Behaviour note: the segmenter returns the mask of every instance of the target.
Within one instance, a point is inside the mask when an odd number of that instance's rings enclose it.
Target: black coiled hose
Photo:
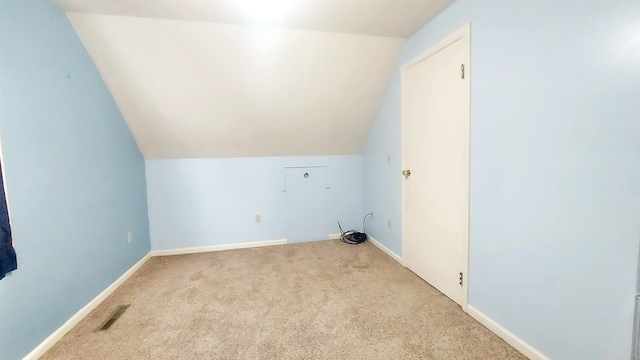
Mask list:
[[[368,237],[365,231],[365,221],[367,217],[371,215],[369,212],[363,219],[363,231],[356,230],[352,230],[344,231],[341,226],[338,220],[338,226],[340,230],[341,234],[340,238],[341,242],[346,244],[353,245],[359,244],[365,242],[368,238]]]

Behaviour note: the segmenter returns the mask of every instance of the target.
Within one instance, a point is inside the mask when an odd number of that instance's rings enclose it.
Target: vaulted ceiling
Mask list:
[[[288,0],[282,12],[275,11],[285,0],[55,0],[66,12],[101,74],[145,158],[183,158],[303,155],[343,155],[360,153],[406,39],[454,0]],[[252,9],[250,1],[263,7]],[[245,10],[258,9],[253,15]]]

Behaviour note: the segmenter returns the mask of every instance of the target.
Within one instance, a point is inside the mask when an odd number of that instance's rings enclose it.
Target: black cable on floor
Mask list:
[[[342,243],[353,245],[359,244],[365,242],[368,238],[368,237],[365,231],[365,221],[367,217],[371,215],[369,212],[363,219],[363,231],[356,230],[352,230],[344,231],[341,226],[340,222],[338,220],[338,224],[341,234],[340,239]]]

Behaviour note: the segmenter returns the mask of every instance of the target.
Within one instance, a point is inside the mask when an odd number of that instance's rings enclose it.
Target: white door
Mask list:
[[[467,272],[469,184],[469,84],[468,69],[469,47],[468,38],[462,37],[403,69],[403,169],[410,171],[410,175],[403,180],[403,258],[407,267],[451,299],[466,308],[466,286],[463,290],[460,279]]]
[[[289,243],[307,242],[328,239],[328,200],[327,196],[328,188],[326,167],[291,167],[285,169],[286,208],[287,216],[287,239]]]

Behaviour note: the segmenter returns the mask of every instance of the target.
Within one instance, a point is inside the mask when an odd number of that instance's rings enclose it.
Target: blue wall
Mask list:
[[[472,23],[471,104],[471,200],[469,303],[552,359],[629,359],[631,351],[631,338],[640,220],[640,71],[640,1],[591,2],[587,1],[497,1],[459,0],[410,39],[403,52],[399,67],[467,23]],[[364,209],[377,213],[371,235],[401,255],[400,227],[386,229],[387,217],[397,224],[401,222],[400,129],[400,81],[397,69],[369,138],[363,158],[364,184]],[[387,154],[391,154],[392,164],[387,165]]]
[[[286,238],[286,197],[284,191],[284,166],[327,166],[327,175],[329,183],[329,210],[327,227],[331,233],[339,233],[336,223],[339,219],[345,230],[362,227],[362,169],[361,156],[278,157],[210,159],[146,160],[147,183],[152,249],[158,250],[232,244],[282,239]],[[262,214],[262,222],[256,224],[254,214]]]
[[[15,247],[18,254],[19,269],[0,282],[0,358],[17,359],[23,357],[146,254],[150,247],[146,203],[144,161],[108,90],[65,15],[49,1],[1,0],[0,5],[0,127],[6,184]],[[133,242],[128,244],[125,237],[129,230],[133,235]]]
[[[285,238],[283,166],[327,165],[331,185],[331,224],[339,218],[347,228],[359,228],[362,214],[374,210],[375,216],[367,230],[391,250],[401,255],[400,96],[399,67],[463,25],[472,22],[472,63],[470,304],[551,358],[564,359],[628,359],[630,352],[640,218],[640,116],[640,42],[640,1],[572,2],[459,0],[409,40],[371,132],[364,156],[344,157],[165,160],[147,160],[150,216],[155,249],[224,244]],[[48,1],[1,0],[0,5],[0,125],[6,185],[20,269],[0,282],[0,347],[3,359],[21,358],[149,251],[144,161],[101,78],[63,13]],[[254,223],[255,212],[264,215],[262,224]],[[125,233],[132,230],[134,241],[127,245]],[[395,225],[389,230],[387,218]]]

